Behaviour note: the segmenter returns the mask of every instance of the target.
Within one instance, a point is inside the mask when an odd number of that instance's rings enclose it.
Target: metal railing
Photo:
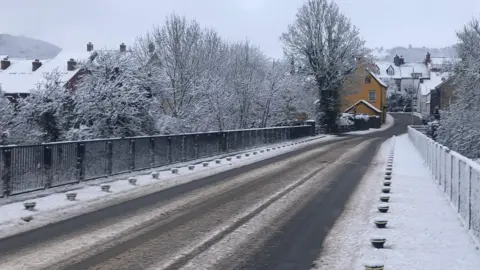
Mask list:
[[[422,156],[432,173],[435,180],[445,193],[459,214],[460,218],[464,224],[479,241],[480,237],[480,164],[459,154],[436,142],[419,131],[412,127],[408,127],[408,133],[409,137]]]
[[[140,137],[52,143],[38,145],[0,146],[0,197],[8,196],[91,180],[109,176],[152,168],[240,151],[269,144],[300,138],[313,135],[314,131],[311,126],[293,126],[289,127],[283,127],[189,134],[169,135],[146,137]]]

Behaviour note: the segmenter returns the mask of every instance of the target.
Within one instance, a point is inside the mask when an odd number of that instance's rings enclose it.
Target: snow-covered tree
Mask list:
[[[162,109],[164,114],[172,117],[186,124],[190,124],[189,120],[195,119],[198,115],[196,111],[202,108],[202,104],[197,103],[204,93],[198,87],[201,81],[203,55],[201,54],[202,36],[202,31],[199,25],[196,21],[189,21],[177,15],[171,15],[162,27],[156,27],[150,35],[153,43],[147,46],[154,46],[156,54],[152,63],[156,68],[160,79],[159,84],[161,86],[156,94],[162,102]]]
[[[261,121],[259,126],[262,127],[290,124],[295,121],[297,115],[302,114],[310,115],[311,111],[312,105],[304,101],[311,101],[313,98],[307,95],[304,81],[305,77],[301,74],[293,72],[291,64],[285,61],[272,60],[270,64],[270,68],[268,68],[265,81],[264,90],[260,92],[259,99],[257,103],[262,116],[258,119]]]
[[[8,143],[9,137],[9,129],[10,123],[13,117],[13,107],[12,105],[5,96],[3,92],[0,83],[0,145]]]
[[[44,80],[38,83],[35,89],[32,90],[27,98],[17,100],[18,103],[11,123],[10,134],[12,142],[19,143],[36,143],[57,141],[62,138],[65,131],[68,130],[72,116],[73,103],[71,93],[64,87],[64,83],[60,79],[59,71],[55,70],[45,75]]]
[[[383,79],[383,80],[387,85],[387,103],[388,107],[393,108],[399,106],[404,106],[407,98],[407,93],[399,88],[397,84],[394,79]]]
[[[456,65],[455,70],[456,100],[449,108],[449,110],[441,113],[441,125],[438,131],[438,138],[439,142],[464,155],[471,158],[476,158],[480,157],[480,59],[480,23],[479,19],[474,19],[456,34],[459,40],[458,50],[461,61]]]
[[[228,122],[231,121],[229,111],[235,104],[234,94],[227,86],[226,76],[227,76],[230,63],[230,52],[229,47],[214,30],[204,30],[202,33],[202,41],[199,47],[200,63],[200,78],[197,86],[199,95],[196,104],[196,117],[190,120],[197,131],[218,130],[223,130],[234,127]]]
[[[97,138],[120,137],[150,135],[155,133],[155,122],[150,113],[152,106],[149,89],[144,84],[148,76],[135,63],[130,53],[108,52],[97,52],[98,54],[93,62],[86,65],[85,69],[89,71],[81,78],[75,93],[75,110],[74,129],[69,132],[69,139],[84,139],[90,136]]]
[[[258,47],[253,46],[248,42],[242,42],[231,45],[230,52],[231,60],[226,79],[228,88],[232,91],[234,103],[229,112],[235,128],[239,129],[250,128],[258,125],[256,101],[258,100],[260,94],[264,89],[264,82],[266,75],[267,60],[264,54],[260,51]]]
[[[356,58],[362,59],[369,52],[364,46],[366,42],[360,38],[358,29],[354,26],[346,16],[341,13],[338,6],[335,2],[326,0],[310,0],[298,10],[295,22],[289,26],[287,31],[281,37],[286,55],[293,56],[314,76],[320,101],[318,106],[317,117],[319,123],[334,126],[336,121],[340,102],[339,91],[347,75],[354,71]]]

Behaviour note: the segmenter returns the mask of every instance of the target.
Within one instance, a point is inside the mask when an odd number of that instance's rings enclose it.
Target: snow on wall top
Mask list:
[[[79,71],[79,65],[77,64],[77,68],[73,71],[68,71],[67,67],[67,63],[70,59],[74,59],[78,64],[88,60],[91,54],[90,52],[74,52],[62,51],[53,59],[41,60],[42,64],[36,71],[32,71],[32,63],[33,59],[25,59],[19,60],[11,59],[11,66],[5,70],[0,75],[0,83],[4,92],[10,94],[15,94],[30,93],[31,90],[36,88],[36,85],[44,80],[44,76],[52,71],[57,70],[60,74],[60,81],[66,83]]]

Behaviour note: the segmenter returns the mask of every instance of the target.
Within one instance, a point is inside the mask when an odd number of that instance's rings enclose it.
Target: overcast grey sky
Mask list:
[[[122,41],[129,45],[138,37],[156,25],[162,24],[166,16],[173,12],[195,19],[204,26],[213,27],[224,37],[230,40],[241,40],[247,38],[253,43],[260,46],[267,55],[274,57],[282,57],[282,49],[278,37],[294,19],[297,10],[305,0],[87,0],[0,0],[0,32],[37,38],[53,43],[65,49],[74,50],[84,50],[87,42],[92,41],[96,47],[117,47]],[[343,11],[360,30],[370,47],[378,46],[391,47],[396,45],[437,47],[450,45],[456,42],[455,31],[459,29],[474,16],[480,17],[480,0],[335,0]]]

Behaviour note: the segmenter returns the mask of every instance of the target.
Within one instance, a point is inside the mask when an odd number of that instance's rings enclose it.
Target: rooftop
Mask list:
[[[422,95],[427,95],[444,81],[449,78],[450,74],[446,72],[442,73],[432,72],[429,80],[424,80],[424,82],[419,85],[420,90]]]
[[[74,52],[62,51],[53,59],[41,60],[42,65],[35,71],[32,71],[32,63],[35,59],[10,59],[11,65],[0,73],[0,83],[4,92],[8,94],[23,94],[28,93],[44,80],[45,75],[56,70],[60,73],[60,81],[66,83],[79,71],[78,64],[76,69],[72,71],[68,71],[67,67],[67,63],[70,59],[74,59],[78,63],[87,62],[92,52]]]
[[[383,61],[375,62],[379,70],[378,76],[381,78],[404,79],[409,79],[413,78],[413,73],[421,73],[420,78],[429,78],[429,72],[428,68],[424,63],[408,62],[400,66],[396,66],[393,62]],[[394,74],[392,75],[387,72],[388,68],[393,68]]]

